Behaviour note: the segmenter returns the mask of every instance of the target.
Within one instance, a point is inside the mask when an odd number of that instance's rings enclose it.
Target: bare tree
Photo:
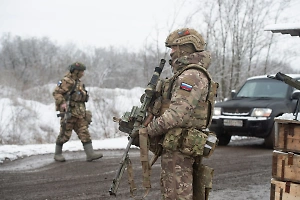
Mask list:
[[[47,38],[28,38],[14,37],[9,34],[4,35],[1,39],[0,50],[0,67],[2,71],[0,84],[16,88],[23,94],[28,95],[33,87],[40,87],[45,84],[56,83],[68,69],[68,65],[76,61],[84,62],[88,68],[86,72],[86,86],[93,86],[111,88],[129,88],[146,85],[153,72],[154,67],[158,65],[160,59],[167,57],[166,52],[162,52],[159,47],[158,39],[161,29],[157,26],[156,37],[143,47],[139,53],[129,52],[126,48],[121,49],[113,47],[107,48],[96,48],[80,49],[74,44],[70,44],[60,47]],[[279,18],[280,14],[289,4],[293,0],[221,0],[207,0],[193,3],[195,10],[191,11],[191,15],[187,16],[184,22],[185,26],[192,25],[199,30],[203,30],[202,34],[207,42],[207,48],[212,54],[212,63],[209,70],[220,85],[218,98],[223,99],[229,96],[231,90],[239,87],[246,77],[256,74],[266,74],[275,68],[270,64],[279,63],[286,64],[282,61],[275,60],[273,45],[275,40],[272,35],[264,32],[263,28],[265,24],[276,22]],[[175,29],[178,14],[187,0],[177,1],[179,7],[175,9],[173,19],[167,25],[169,32]],[[166,67],[162,76],[168,76],[172,73]],[[41,98],[36,95],[36,99]]]
[[[199,3],[194,12],[188,17],[190,24],[198,24],[200,30],[206,30],[206,34],[207,48],[212,51],[213,59],[211,69],[214,79],[220,83],[219,96],[222,99],[229,96],[231,90],[240,87],[245,79],[255,74],[259,71],[259,74],[265,74],[270,72],[269,65],[272,59],[276,58],[271,48],[275,41],[270,34],[264,33],[264,25],[271,23],[275,23],[279,18],[281,13],[287,8],[291,1],[281,0],[212,0]],[[192,21],[195,19],[203,19],[203,21]]]

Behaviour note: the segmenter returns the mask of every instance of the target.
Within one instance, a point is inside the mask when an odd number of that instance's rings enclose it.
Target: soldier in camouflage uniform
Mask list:
[[[63,144],[67,142],[70,138],[73,130],[76,132],[83,145],[86,156],[86,160],[90,161],[101,158],[103,156],[102,153],[95,153],[92,146],[92,143],[88,127],[91,122],[92,115],[91,112],[86,110],[85,103],[88,101],[89,95],[80,79],[84,74],[84,70],[86,70],[86,67],[83,63],[75,62],[69,66],[69,71],[64,77],[61,81],[59,81],[53,93],[53,96],[55,100],[56,107],[56,111],[60,111],[61,120],[60,121],[60,132],[57,138],[54,159],[61,162],[66,161],[62,153]],[[64,116],[68,114],[71,116],[67,119],[67,123],[65,125]],[[67,113],[69,110],[70,114]]]
[[[211,133],[207,131],[207,127],[210,125],[216,92],[218,85],[212,80],[210,75],[207,70],[211,60],[210,53],[204,50],[205,43],[201,35],[193,29],[183,28],[173,32],[166,38],[166,46],[172,49],[170,64],[174,73],[173,77],[164,81],[161,88],[161,97],[155,101],[153,110],[159,110],[158,114],[153,113],[157,117],[145,128],[151,139],[160,136],[164,139],[161,142],[163,149],[161,156],[161,185],[162,199],[175,200],[201,200],[208,199],[208,195],[211,188],[211,182],[213,173],[213,169],[201,164],[201,160],[203,156],[207,156],[205,148]],[[218,143],[214,135],[214,143]],[[159,105],[159,109],[155,108],[155,105]]]

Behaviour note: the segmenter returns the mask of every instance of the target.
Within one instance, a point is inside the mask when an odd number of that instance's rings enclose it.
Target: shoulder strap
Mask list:
[[[75,84],[73,85],[71,90],[67,93],[64,95],[64,98],[68,101],[70,101],[71,95],[74,93],[78,80],[75,80]]]
[[[75,80],[75,83],[72,88],[70,92],[70,96],[71,95],[73,94],[78,82],[78,80]]]

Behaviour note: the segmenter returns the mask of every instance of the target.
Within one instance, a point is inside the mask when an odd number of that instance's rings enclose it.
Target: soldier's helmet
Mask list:
[[[73,73],[75,69],[76,70],[82,71],[86,70],[86,66],[83,64],[79,62],[74,62],[76,63],[71,64],[69,67],[70,72]]]
[[[194,48],[195,46],[196,51],[203,51],[206,44],[201,34],[199,34],[196,30],[189,28],[184,28],[176,30],[170,34],[167,38],[165,42],[166,47],[168,47],[187,44],[193,44]]]

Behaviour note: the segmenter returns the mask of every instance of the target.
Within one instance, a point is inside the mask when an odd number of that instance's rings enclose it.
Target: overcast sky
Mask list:
[[[174,13],[178,11],[180,15],[186,16],[189,5],[187,3],[182,6],[182,0],[111,0],[107,1],[99,0],[0,0],[0,35],[4,32],[9,32],[13,34],[27,37],[36,36],[47,36],[51,39],[60,43],[74,42],[80,45],[94,45],[99,47],[108,46],[115,46],[119,45],[128,47],[140,48],[145,44],[146,40],[152,44],[158,37],[162,46],[168,33],[168,29],[174,18]],[[179,28],[176,24],[173,28]]]
[[[139,50],[147,43],[154,44],[157,40],[160,47],[164,49],[164,41],[170,31],[182,27],[184,21],[189,13],[193,11],[193,0],[111,0],[107,1],[101,0],[0,0],[0,38],[4,32],[23,37],[31,37],[35,36],[40,37],[46,36],[60,44],[65,44],[69,42],[75,43],[80,46],[94,46],[98,47],[119,46],[125,47],[131,50]],[[300,1],[296,1],[286,15],[288,23],[300,23],[300,18],[299,12],[300,8]],[[300,41],[299,37],[284,36],[280,38],[283,42],[292,41],[292,48],[298,48]],[[176,23],[172,24],[174,20]]]

